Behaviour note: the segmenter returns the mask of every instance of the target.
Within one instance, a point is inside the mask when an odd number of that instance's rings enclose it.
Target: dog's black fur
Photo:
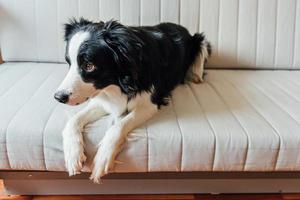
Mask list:
[[[164,23],[154,26],[131,27],[125,26],[113,20],[106,22],[95,23],[82,18],[78,21],[74,20],[65,25],[65,40],[68,42],[75,33],[79,31],[88,31],[91,36],[80,48],[78,58],[79,70],[82,77],[85,82],[93,83],[96,88],[101,89],[111,84],[117,85],[121,88],[123,93],[127,94],[129,100],[139,93],[144,91],[151,92],[151,101],[159,107],[167,104],[172,90],[179,84],[184,83],[185,78],[188,70],[195,60],[198,55],[202,53],[201,50],[202,41],[205,39],[203,34],[196,34],[192,37],[187,30],[182,26],[170,23]],[[96,70],[90,73],[86,72],[82,67],[88,63],[92,63],[96,66]],[[70,65],[68,56],[66,53],[66,60]],[[210,44],[207,49],[210,55]]]

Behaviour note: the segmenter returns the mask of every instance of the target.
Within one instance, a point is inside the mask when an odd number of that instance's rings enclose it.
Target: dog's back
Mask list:
[[[206,40],[203,34],[196,33],[193,37],[187,29],[179,25],[171,23],[162,23],[154,26],[130,27],[136,35],[137,34],[144,42],[141,58],[142,58],[141,73],[142,77],[139,78],[141,82],[145,81],[144,84],[149,81],[148,77],[151,77],[151,84],[153,84],[156,89],[157,96],[161,99],[161,96],[169,96],[171,91],[179,84],[181,84],[187,81],[192,81],[196,83],[203,81],[203,66],[205,61],[211,53],[211,49],[210,45]],[[164,104],[164,102],[159,102],[159,104]]]

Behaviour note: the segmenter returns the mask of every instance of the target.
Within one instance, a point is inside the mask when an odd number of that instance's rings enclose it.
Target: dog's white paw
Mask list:
[[[204,82],[203,77],[201,77],[198,75],[194,73],[191,75],[193,77],[191,78],[194,83],[196,84],[203,83]]]
[[[86,160],[86,157],[84,153],[84,146],[82,136],[79,128],[78,128],[74,125],[67,124],[63,132],[63,145],[64,151],[65,165],[67,170],[69,174],[69,176],[74,176],[72,175],[80,174],[83,166],[83,164]]]
[[[120,150],[120,146],[122,142],[122,138],[118,137],[121,135],[120,130],[120,129],[115,126],[113,126],[106,132],[105,136],[101,142],[96,155],[93,162],[93,166],[92,173],[90,177],[91,180],[96,183],[100,183],[100,178],[109,173],[109,171],[113,169],[115,162],[116,155],[117,155]]]
[[[90,177],[91,180],[96,183],[100,183],[100,178],[109,173],[109,169],[110,171],[114,166],[115,154],[113,149],[107,150],[103,149],[105,148],[100,148],[98,151],[96,156],[94,160],[93,166],[92,173]]]

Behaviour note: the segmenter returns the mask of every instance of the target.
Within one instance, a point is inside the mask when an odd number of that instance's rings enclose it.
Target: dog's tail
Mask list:
[[[193,62],[188,71],[187,76],[187,80],[195,83],[199,83],[204,81],[203,76],[204,78],[204,65],[207,60],[211,54],[212,52],[211,44],[208,42],[204,34],[205,33],[197,33],[192,36],[191,45],[191,53]]]

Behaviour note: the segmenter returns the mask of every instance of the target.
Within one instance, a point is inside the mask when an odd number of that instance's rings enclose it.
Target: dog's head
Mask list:
[[[79,21],[73,20],[69,23],[65,25],[65,40],[67,43],[65,56],[66,60],[70,67],[69,71],[65,78],[57,90],[54,96],[59,102],[71,105],[77,105],[96,95],[110,85],[114,84],[119,85],[120,80],[124,77],[129,77],[133,80],[137,79],[137,66],[140,60],[141,48],[143,44],[141,40],[137,37],[131,29],[117,22],[112,20],[105,23],[103,22],[95,23],[82,18]]]

